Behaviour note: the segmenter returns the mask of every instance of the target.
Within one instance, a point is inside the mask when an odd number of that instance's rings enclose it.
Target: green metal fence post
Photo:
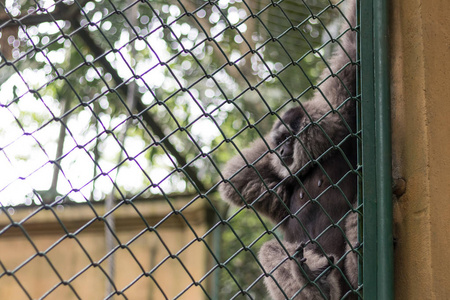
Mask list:
[[[363,267],[364,299],[381,299],[386,300],[393,299],[393,257],[391,179],[391,156],[389,84],[388,43],[388,13],[386,0],[379,0],[375,1],[361,1],[361,60],[362,92],[362,134],[363,186],[364,216],[363,233],[364,252]]]

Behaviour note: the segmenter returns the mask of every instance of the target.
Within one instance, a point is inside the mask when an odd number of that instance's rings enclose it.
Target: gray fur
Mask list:
[[[345,272],[347,279],[350,283],[353,289],[356,289],[358,286],[358,258],[357,254],[353,251],[358,244],[358,214],[355,212],[349,214],[345,221],[345,227],[347,240],[351,243],[346,243],[346,252],[347,254],[345,258],[344,264]]]
[[[266,138],[267,144],[261,140],[255,142],[247,149],[229,161],[223,173],[226,180],[219,188],[224,199],[235,205],[251,205],[274,222],[279,223],[285,239],[283,243],[286,252],[277,240],[270,241],[263,245],[259,254],[259,258],[267,276],[265,283],[273,299],[285,299],[276,281],[288,297],[296,295],[295,299],[328,299],[338,299],[352,288],[357,287],[357,259],[347,240],[355,247],[357,241],[356,218],[353,213],[343,220],[344,215],[354,206],[356,197],[356,176],[353,171],[356,165],[356,138],[350,135],[356,131],[356,102],[353,98],[356,94],[356,33],[349,29],[349,24],[344,24],[342,32],[346,32],[338,41],[338,49],[328,64],[331,67],[324,70],[320,82],[312,99],[287,111],[279,121],[275,123],[270,134]],[[356,13],[353,0],[351,1],[350,9],[346,15],[350,23],[354,28]],[[301,243],[305,243],[303,256],[306,260],[300,263],[293,255]],[[324,267],[330,268],[326,273],[318,274]],[[347,281],[341,276],[342,272],[346,276]],[[334,76],[330,77],[330,68]],[[334,260],[336,264],[328,265]]]
[[[272,299],[279,300],[288,298],[291,299],[316,300],[323,299],[338,300],[341,294],[338,270],[332,268],[327,257],[318,255],[312,250],[305,250],[302,256],[307,263],[303,263],[294,256],[300,245],[287,242],[283,242],[284,249],[277,240],[274,239],[264,244],[259,253],[259,259],[265,270],[269,274],[264,280]],[[332,256],[334,262],[336,258]]]
[[[355,129],[355,102],[347,99],[356,95],[356,34],[351,29],[349,24],[345,23],[341,31],[346,33],[340,39],[336,50],[332,58],[327,62],[331,69],[325,68],[320,78],[318,88],[311,99],[297,107],[290,110],[284,115],[295,114],[305,116],[298,119],[299,130],[296,134],[297,145],[294,149],[296,159],[294,164],[288,166],[291,171],[310,166],[311,159],[316,159],[332,146],[337,144],[350,133],[350,129]],[[356,10],[355,3],[351,3],[346,15],[352,27],[355,27],[356,19]],[[274,126],[270,135],[272,139],[288,128],[279,120]],[[288,169],[284,168],[281,171],[284,177],[289,175]],[[273,166],[278,166],[280,161],[275,161]]]

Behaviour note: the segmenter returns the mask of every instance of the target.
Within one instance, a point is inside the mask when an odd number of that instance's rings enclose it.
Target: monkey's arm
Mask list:
[[[250,205],[263,214],[270,217],[273,221],[278,222],[288,214],[288,207],[283,203],[283,199],[289,199],[286,184],[279,184],[282,180],[275,172],[270,161],[273,154],[268,152],[268,148],[262,140],[258,140],[249,148],[242,151],[245,161],[240,154],[231,159],[227,164],[224,171],[222,172],[225,180],[220,187],[220,191],[223,199],[235,205],[241,206],[245,204]]]

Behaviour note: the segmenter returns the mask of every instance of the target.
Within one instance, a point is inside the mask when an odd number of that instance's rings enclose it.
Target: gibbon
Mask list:
[[[265,140],[258,140],[227,163],[223,173],[225,180],[220,186],[221,195],[227,201],[235,205],[250,205],[279,225],[284,239],[274,239],[264,244],[258,254],[265,276],[264,282],[273,299],[339,299],[358,285],[357,258],[353,250],[357,243],[357,214],[354,210],[357,189],[356,156],[356,34],[355,30],[356,18],[355,0],[351,0],[340,36],[336,41],[336,50],[322,73],[320,81],[312,98],[287,111],[275,124]]]

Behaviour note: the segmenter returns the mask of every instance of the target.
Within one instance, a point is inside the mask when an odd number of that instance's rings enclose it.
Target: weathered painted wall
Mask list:
[[[96,219],[96,214],[101,217],[104,213],[104,206],[95,202],[92,207],[88,205],[72,205],[58,206],[52,210],[41,210],[36,214],[32,214],[38,207],[24,207],[11,210],[9,214],[13,221],[21,224],[30,239],[25,236],[24,231],[17,227],[9,227],[0,237],[0,260],[1,266],[11,271],[33,300],[38,299],[51,289],[57,287],[46,299],[77,299],[73,291],[82,299],[104,299],[107,280],[105,274],[108,270],[108,260],[103,260],[107,252],[105,245],[104,222]],[[185,207],[182,211],[183,217],[174,214],[167,201],[142,201],[118,207],[114,213],[116,227],[115,234],[123,246],[115,252],[115,273],[114,280],[117,290],[123,291],[127,299],[145,300],[172,299],[186,288],[191,287],[183,294],[186,299],[204,299],[204,293],[199,286],[193,286],[192,278],[197,281],[201,279],[210,267],[208,263],[210,256],[205,243],[196,239],[193,229],[198,236],[203,236],[210,227],[206,200],[199,199],[187,207],[185,206],[190,198],[171,199],[171,204],[178,210]],[[0,282],[0,299],[29,299],[12,275],[6,275]],[[12,223],[5,213],[0,213],[0,229]],[[143,273],[156,269],[152,274],[154,280]],[[146,222],[151,226],[157,225],[154,230],[146,230]],[[63,226],[74,236],[70,237],[66,235]],[[70,286],[60,284],[61,280],[70,282]],[[208,288],[207,281],[202,281],[203,288]],[[112,299],[125,299],[121,295]],[[37,251],[43,254],[40,258]]]
[[[395,251],[395,279],[396,299],[450,299],[450,127],[450,0],[396,0],[391,2],[391,11],[392,107],[393,167],[394,177],[404,177],[407,183],[406,191],[395,204],[395,219],[398,242]]]

